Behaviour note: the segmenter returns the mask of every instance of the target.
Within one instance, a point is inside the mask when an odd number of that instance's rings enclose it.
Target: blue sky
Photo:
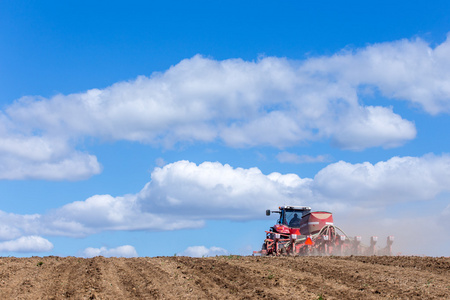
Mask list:
[[[284,204],[305,205],[334,212],[335,223],[350,235],[379,236],[382,244],[386,235],[396,235],[395,251],[407,254],[446,255],[450,254],[450,158],[449,142],[450,115],[450,5],[445,1],[434,1],[432,5],[421,1],[379,1],[368,3],[357,1],[87,1],[1,1],[0,12],[0,255],[29,256],[33,255],[124,256],[247,254],[259,249],[266,231],[276,220],[263,212]]]

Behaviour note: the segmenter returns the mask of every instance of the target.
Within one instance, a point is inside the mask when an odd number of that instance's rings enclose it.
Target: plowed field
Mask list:
[[[412,257],[256,257],[223,256],[211,258],[167,257],[145,258],[110,258],[98,257],[87,259],[72,257],[42,257],[22,258],[6,257],[0,258],[0,299],[209,299],[387,299],[450,299],[450,258]]]

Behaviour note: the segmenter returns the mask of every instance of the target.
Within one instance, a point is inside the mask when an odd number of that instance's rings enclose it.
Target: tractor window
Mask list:
[[[300,220],[302,216],[302,213],[298,211],[286,210],[285,209],[284,220],[284,224],[288,225],[290,227],[299,228],[300,226]]]

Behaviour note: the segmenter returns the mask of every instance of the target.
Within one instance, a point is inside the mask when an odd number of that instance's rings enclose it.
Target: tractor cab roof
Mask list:
[[[285,210],[302,211],[310,211],[311,209],[311,207],[305,206],[280,206],[279,209],[281,210]]]

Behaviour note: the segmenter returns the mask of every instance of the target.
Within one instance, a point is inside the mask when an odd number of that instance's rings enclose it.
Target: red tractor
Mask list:
[[[360,235],[353,238],[348,236],[338,227],[334,225],[332,213],[324,211],[311,212],[311,208],[304,206],[281,206],[278,211],[267,210],[265,215],[270,216],[271,213],[279,213],[279,218],[277,223],[266,232],[266,238],[262,246],[262,251],[254,251],[254,254],[267,255],[392,255],[392,246],[394,239],[393,235],[387,238],[387,247],[380,249],[376,248],[377,239],[376,235],[371,237],[370,246],[362,245]]]

